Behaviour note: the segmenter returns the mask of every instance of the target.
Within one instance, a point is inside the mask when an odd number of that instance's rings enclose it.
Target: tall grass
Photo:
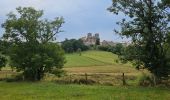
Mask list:
[[[133,87],[123,87],[117,86],[119,87],[105,86],[96,86],[76,85],[61,85],[53,83],[41,83],[43,82],[35,83],[10,83],[0,82],[0,99],[3,100],[168,100],[170,97],[170,89],[162,88],[153,88]]]

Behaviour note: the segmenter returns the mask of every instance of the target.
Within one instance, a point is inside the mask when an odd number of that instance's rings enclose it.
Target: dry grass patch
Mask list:
[[[79,67],[65,68],[63,69],[65,70],[69,73],[81,73],[79,74],[84,73],[130,73],[128,74],[132,73],[130,74],[136,74],[140,72],[134,68],[129,66],[130,67],[126,66],[122,65],[123,66],[119,65],[108,65],[106,66],[97,66],[83,67]]]

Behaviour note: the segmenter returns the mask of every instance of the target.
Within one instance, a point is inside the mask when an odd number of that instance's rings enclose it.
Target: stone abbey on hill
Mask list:
[[[93,33],[88,33],[87,36],[81,38],[81,39],[85,45],[89,46],[90,45],[95,45],[97,41],[98,39],[100,43],[100,40],[99,33],[97,33],[93,35],[91,34]]]
[[[117,42],[103,40],[101,43],[100,39],[101,41],[99,34],[99,33],[94,34],[94,35],[91,33],[87,33],[87,36],[80,38],[86,46],[95,45],[96,45],[97,40],[98,41],[100,45],[105,46],[115,46],[115,45],[119,43]],[[127,43],[121,43],[122,45],[126,46],[129,44]]]

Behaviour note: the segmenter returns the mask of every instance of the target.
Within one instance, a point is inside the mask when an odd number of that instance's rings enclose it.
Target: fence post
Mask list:
[[[125,76],[124,72],[122,75],[123,86],[124,85],[126,85]]]
[[[69,81],[71,84],[72,79],[71,81],[71,73],[69,77]]]
[[[88,78],[87,73],[85,73],[85,77],[86,85],[88,82]]]

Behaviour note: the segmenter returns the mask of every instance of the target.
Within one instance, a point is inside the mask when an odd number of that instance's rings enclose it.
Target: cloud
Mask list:
[[[121,16],[114,16],[105,9],[111,5],[111,0],[1,0],[0,3],[0,24],[2,24],[5,20],[7,12],[8,13],[11,11],[15,11],[15,8],[20,6],[25,7],[26,7],[30,6],[40,10],[44,10],[44,17],[50,19],[52,19],[58,16],[62,16],[64,17],[66,22],[63,26],[63,29],[65,32],[58,35],[59,40],[62,40],[66,38],[77,38],[81,37],[85,35],[89,32],[96,33],[101,33],[101,35],[104,39],[115,40],[115,38],[119,38],[115,34],[114,36],[113,29],[119,27],[114,23],[123,17]],[[2,28],[0,28],[0,32],[2,32]]]

